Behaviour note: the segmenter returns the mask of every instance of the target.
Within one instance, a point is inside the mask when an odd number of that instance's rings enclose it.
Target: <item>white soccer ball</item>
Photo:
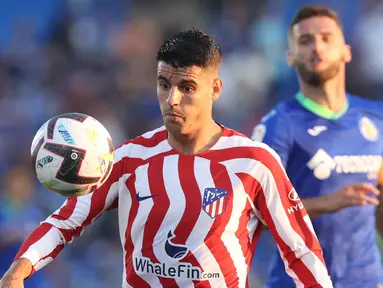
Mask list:
[[[37,177],[42,184],[50,190],[65,197],[84,195],[99,187],[106,181],[110,174],[112,169],[114,157],[114,149],[111,137],[106,128],[97,120],[87,115],[78,113],[69,113],[56,116],[47,121],[37,132],[32,142],[31,149],[32,161]]]

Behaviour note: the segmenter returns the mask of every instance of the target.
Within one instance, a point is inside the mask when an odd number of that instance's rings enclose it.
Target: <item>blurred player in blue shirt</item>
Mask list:
[[[379,206],[379,190],[375,187],[383,184],[382,170],[383,140],[383,104],[347,94],[345,90],[345,64],[351,61],[351,49],[345,42],[341,24],[336,14],[327,8],[307,6],[298,11],[290,26],[288,38],[289,39],[288,64],[296,69],[301,91],[291,100],[282,103],[264,117],[253,133],[253,140],[262,141],[270,146],[279,154],[298,195],[290,195],[297,203],[286,211],[293,214],[304,206],[313,221],[313,225],[322,246],[325,260],[335,288],[373,288],[380,287],[381,262],[380,255],[376,242],[376,224],[379,231],[383,231],[383,213]],[[273,260],[267,285],[268,288],[284,288],[295,287],[291,278],[287,275],[281,257],[276,253]]]

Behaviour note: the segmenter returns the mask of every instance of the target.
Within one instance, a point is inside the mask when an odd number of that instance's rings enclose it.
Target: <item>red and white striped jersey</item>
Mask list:
[[[124,259],[123,287],[248,287],[247,276],[257,242],[260,235],[262,223],[269,227],[278,245],[289,275],[293,277],[298,287],[332,287],[322,255],[322,251],[307,214],[285,173],[275,152],[264,144],[251,141],[246,136],[224,127],[222,136],[212,148],[196,155],[186,156],[173,149],[167,142],[167,129],[162,127],[125,143],[115,151],[115,162],[112,174],[104,185],[93,193],[79,197],[68,198],[62,207],[45,220],[25,241],[16,258],[24,257],[31,261],[35,272],[55,258],[65,245],[81,234],[86,226],[99,217],[103,211],[118,207],[119,227]]]

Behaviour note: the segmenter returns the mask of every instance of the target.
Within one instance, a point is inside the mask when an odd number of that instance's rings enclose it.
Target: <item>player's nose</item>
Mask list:
[[[177,87],[173,87],[173,88],[169,90],[169,94],[167,99],[166,102],[171,106],[179,105],[182,97],[182,95],[178,88]]]
[[[313,52],[317,54],[318,55],[320,55],[322,52],[324,48],[324,44],[323,40],[315,38],[313,42],[312,43]]]

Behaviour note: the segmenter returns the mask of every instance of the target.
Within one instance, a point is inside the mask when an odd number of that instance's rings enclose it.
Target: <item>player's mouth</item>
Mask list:
[[[165,118],[172,120],[179,120],[183,119],[183,116],[177,113],[173,112],[169,112],[164,114]]]
[[[320,65],[321,64],[325,62],[322,60],[323,59],[317,56],[314,57],[312,57],[310,63],[311,61],[311,65],[315,67]]]

